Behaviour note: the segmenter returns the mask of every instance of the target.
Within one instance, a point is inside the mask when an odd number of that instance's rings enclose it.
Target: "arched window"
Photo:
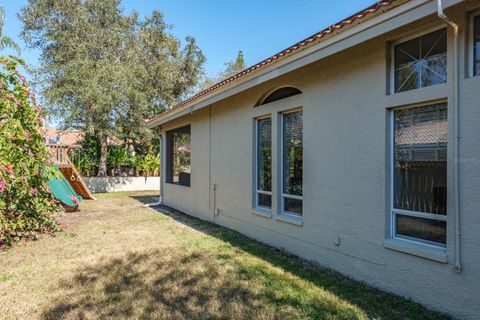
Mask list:
[[[285,86],[287,87],[282,87],[275,90],[263,97],[256,103],[255,107],[267,104],[276,101],[287,98],[296,95],[303,93],[298,89],[290,86]]]

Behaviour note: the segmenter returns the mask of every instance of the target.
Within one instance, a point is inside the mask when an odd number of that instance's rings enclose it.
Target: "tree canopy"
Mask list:
[[[245,65],[243,51],[240,50],[237,55],[237,57],[235,60],[229,61],[224,64],[225,67],[224,70],[217,75],[213,77],[205,77],[202,83],[200,84],[199,89],[202,90],[206,89],[211,86],[238,73],[244,70],[246,66]]]
[[[81,128],[92,134],[99,142],[101,147],[100,154],[99,175],[105,175],[108,137],[115,134],[125,139],[149,140],[149,134],[144,125],[144,119],[159,113],[187,96],[198,83],[202,75],[205,58],[193,37],[187,37],[183,43],[171,33],[171,27],[165,23],[162,13],[156,10],[149,16],[142,18],[136,12],[128,13],[123,11],[120,0],[69,0],[61,1],[39,0],[29,0],[19,15],[23,25],[22,35],[29,47],[41,50],[41,65],[35,70],[36,80],[50,114],[63,121],[65,127]]]

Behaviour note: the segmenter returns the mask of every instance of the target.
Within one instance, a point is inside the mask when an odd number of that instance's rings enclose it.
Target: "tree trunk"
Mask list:
[[[106,166],[108,150],[108,142],[106,137],[99,138],[100,142],[100,156],[99,167],[97,177],[102,177],[106,176],[107,169]]]

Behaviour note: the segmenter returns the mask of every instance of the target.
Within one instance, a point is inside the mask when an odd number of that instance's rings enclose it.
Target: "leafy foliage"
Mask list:
[[[23,22],[23,37],[29,46],[41,50],[41,66],[36,71],[42,91],[50,112],[53,116],[63,120],[65,127],[76,127],[91,133],[100,145],[100,154],[98,175],[105,175],[107,170],[108,137],[114,135],[122,139],[140,140],[147,144],[151,141],[151,132],[144,127],[144,119],[152,116],[184,98],[199,81],[205,59],[193,37],[187,37],[184,44],[170,33],[170,27],[165,22],[161,12],[155,11],[149,16],[142,18],[136,13],[126,13],[122,11],[119,0],[93,0],[71,1],[29,0],[27,4],[21,11],[20,18]]]
[[[23,65],[23,61],[12,57],[8,58],[0,57],[1,70],[0,75],[0,247],[7,245],[24,238],[34,238],[40,233],[56,231],[57,226],[52,217],[53,212],[58,209],[50,193],[47,183],[49,178],[54,174],[51,167],[48,163],[50,156],[43,142],[41,132],[42,122],[40,110],[35,103],[34,95],[25,79],[16,69],[19,64]]]
[[[160,160],[158,153],[158,143],[152,142],[147,149],[142,144],[114,145],[109,146],[107,157],[107,173],[112,176],[125,175],[131,176],[134,175],[155,176],[159,174]],[[91,134],[86,134],[81,143],[82,148],[75,150],[70,153],[70,158],[79,172],[83,175],[88,177],[96,175],[98,168],[98,163],[100,155],[100,147],[96,139]]]
[[[137,171],[137,173],[141,174],[144,176],[156,176],[159,174],[160,164],[159,166],[160,160],[160,156],[157,154],[148,154],[145,156],[135,156],[133,159],[133,164],[134,164]]]
[[[199,90],[204,90],[219,82],[228,78],[244,70],[246,66],[244,59],[243,51],[239,50],[236,60],[226,62],[224,65],[225,69],[216,76],[212,77],[205,77],[202,82],[199,86]]]

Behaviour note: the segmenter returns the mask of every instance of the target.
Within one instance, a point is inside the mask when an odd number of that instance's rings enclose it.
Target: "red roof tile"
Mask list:
[[[448,124],[446,119],[440,121],[434,120],[415,124],[408,127],[402,128],[397,131],[395,135],[395,142],[399,145],[431,144],[447,143],[448,135]]]

